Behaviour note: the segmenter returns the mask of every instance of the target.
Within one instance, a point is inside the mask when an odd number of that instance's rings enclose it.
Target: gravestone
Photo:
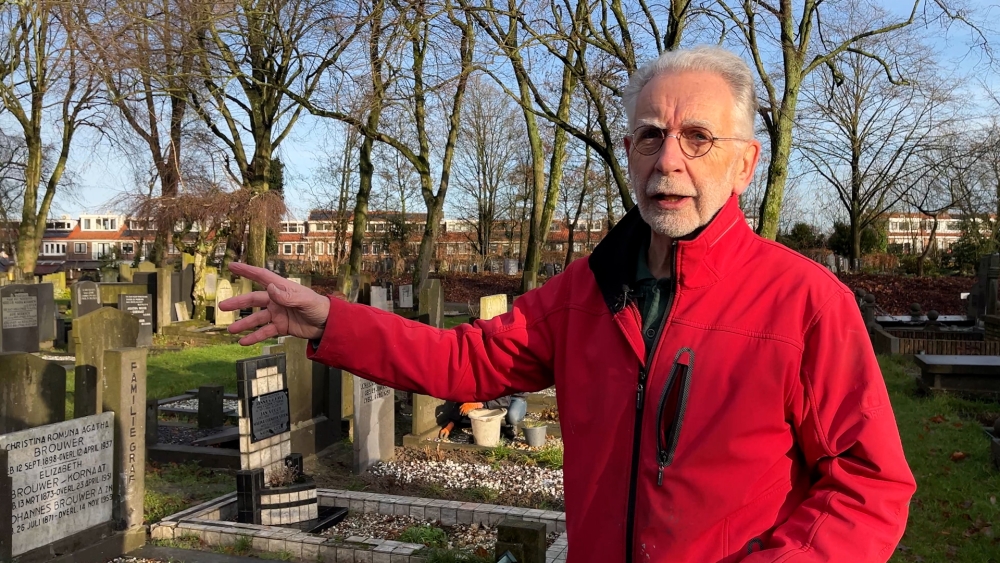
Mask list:
[[[156,298],[158,293],[157,288],[157,277],[155,272],[143,272],[135,271],[133,274],[133,284],[145,287],[143,294],[147,294],[151,296],[151,315],[153,331],[156,332],[158,329],[158,304]]]
[[[996,356],[927,355],[914,355],[914,360],[921,371],[921,385],[927,389],[981,393],[1000,393],[1000,357]]]
[[[113,511],[114,413],[109,412],[0,435],[0,450],[6,450],[7,458],[3,473],[10,475],[12,482],[12,526],[12,556],[17,557],[28,552],[111,520]]]
[[[479,318],[483,320],[488,320],[494,317],[508,312],[507,296],[504,294],[488,296],[480,298],[480,311]]]
[[[516,259],[504,259],[503,268],[504,266],[504,273],[509,276],[517,276],[518,264]]]
[[[190,319],[189,311],[185,303],[181,302],[174,303],[175,315],[177,321],[182,322],[189,321]]]
[[[440,328],[443,326],[443,291],[440,279],[427,279],[422,287],[421,286],[418,313],[420,315],[428,315],[429,317],[427,324]]]
[[[117,283],[120,281],[118,271],[113,269],[107,268],[102,268],[100,271],[100,283]]]
[[[113,518],[119,528],[127,530],[141,528],[144,518],[143,503],[146,448],[145,444],[146,364],[147,350],[142,348],[126,348],[105,351],[103,380],[106,389],[102,395],[103,411],[114,413],[114,475],[118,476],[114,484],[114,495]]]
[[[57,308],[54,297],[54,285],[50,283],[44,283],[35,285],[38,289],[38,300],[39,340],[43,342],[51,342],[56,340],[57,327],[56,329]]]
[[[119,264],[119,281],[131,283],[133,280],[134,271],[130,264]]]
[[[19,352],[38,352],[40,339],[39,318],[40,307],[38,286],[14,284],[0,287],[0,352],[4,353]]]
[[[266,479],[272,471],[282,467],[284,458],[291,453],[290,418],[288,390],[284,355],[268,355],[237,361],[237,384],[241,463],[242,470],[264,469]]]
[[[393,389],[355,376],[354,381],[354,474],[363,474],[380,461],[386,461],[394,458],[395,433],[394,428],[394,400]]]
[[[158,268],[156,271],[156,293],[154,293],[157,310],[156,320],[157,324],[157,331],[162,333],[162,328],[171,324],[172,320],[173,309],[171,300],[173,279],[172,272],[165,268]]]
[[[66,386],[67,374],[66,369],[59,363],[45,360],[35,355],[26,353],[0,354],[0,434],[7,433],[64,421],[66,417]]]
[[[291,421],[285,359],[282,355],[246,359],[237,362],[241,464],[242,469],[237,472],[237,522],[270,525],[294,524],[319,518],[319,507],[314,480],[303,474],[302,454],[291,452]],[[291,467],[302,478],[293,483],[278,484],[271,481],[272,472]]]
[[[102,283],[99,288],[100,302],[102,306],[110,306],[114,307],[118,305],[119,301],[118,297],[121,295],[143,295],[149,293],[147,286],[145,284],[127,283]]]
[[[512,519],[506,519],[497,526],[497,541],[494,552],[499,555],[509,552],[515,556],[518,563],[546,563],[547,535],[547,527],[545,523]]]
[[[142,261],[138,266],[137,271],[139,272],[152,273],[157,271],[157,267],[154,263],[147,261]]]
[[[399,307],[403,309],[413,309],[413,289],[412,285],[401,285],[399,288]]]
[[[451,413],[451,407],[446,401],[419,394],[413,394],[412,434],[418,438],[422,438],[436,434],[440,427],[447,423]],[[436,279],[427,279],[421,289],[418,312],[422,321],[434,327],[443,328],[443,293],[440,280]]]
[[[136,348],[140,327],[139,319],[129,313],[112,308],[106,307],[73,320],[72,336],[76,358],[74,402],[74,417],[86,416],[100,412],[103,390],[107,387],[104,378],[104,359],[106,351],[123,348]]]
[[[233,297],[233,288],[231,284],[228,280],[220,279],[216,288],[214,303],[214,322],[215,326],[228,326],[235,322],[238,311],[224,311],[219,308],[219,304],[226,299]]]
[[[380,461],[394,460],[395,436],[394,392],[392,388],[355,376],[353,401],[354,407],[354,474],[363,474]],[[384,288],[371,287],[373,306],[376,306],[376,295],[381,293],[380,299],[377,303],[382,309],[391,312],[390,306],[384,297]]]
[[[188,320],[193,312],[194,274],[194,267],[193,263],[186,263],[181,272],[180,298],[177,302],[183,302],[187,310],[188,316]]]
[[[216,273],[209,272],[205,274],[205,296],[208,301],[213,301],[215,297],[219,280]]]
[[[139,320],[140,328],[137,340],[137,346],[142,347],[147,347],[152,346],[153,324],[153,304],[152,295],[118,295],[118,309],[134,316]]]
[[[291,430],[291,445],[292,451],[310,456],[341,440],[341,371],[309,360],[307,356],[308,340],[285,336],[282,346],[285,355],[287,379],[289,390]]]
[[[371,290],[371,306],[381,310],[386,310],[392,313],[392,310],[388,302],[386,288],[372,285]]]
[[[73,318],[78,318],[101,308],[100,293],[99,284],[91,281],[78,281],[71,286],[71,298]]]
[[[217,428],[223,426],[226,418],[224,410],[224,387],[220,385],[215,385],[211,386],[200,386],[198,389],[198,428],[207,429]]]
[[[41,276],[42,283],[51,283],[55,291],[62,292],[66,290],[66,272],[57,272]]]

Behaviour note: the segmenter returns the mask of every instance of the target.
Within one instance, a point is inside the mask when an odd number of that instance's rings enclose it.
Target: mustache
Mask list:
[[[693,197],[697,195],[693,190],[687,189],[683,189],[677,186],[666,176],[658,173],[649,177],[646,183],[643,194],[647,197],[668,196]]]

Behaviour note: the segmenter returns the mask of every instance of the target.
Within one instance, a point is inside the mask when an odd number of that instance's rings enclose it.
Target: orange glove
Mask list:
[[[459,411],[462,416],[467,416],[469,412],[475,410],[480,409],[484,407],[483,403],[474,402],[476,403],[463,403],[460,407]]]
[[[439,432],[438,439],[441,440],[447,439],[454,427],[454,422],[449,422],[446,426],[442,427]]]

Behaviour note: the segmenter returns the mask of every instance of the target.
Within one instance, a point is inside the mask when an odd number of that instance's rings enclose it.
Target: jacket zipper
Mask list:
[[[658,427],[657,444],[658,474],[657,485],[662,486],[664,468],[672,462],[679,438],[687,401],[694,361],[694,352],[688,348],[683,348],[677,352],[667,382],[662,391],[657,414]],[[669,418],[669,426],[663,428],[665,418]],[[666,411],[668,405],[672,407],[672,411]]]
[[[673,241],[671,245],[672,268],[673,272],[667,306],[651,349],[647,351],[646,367],[640,364],[638,374],[635,422],[634,426],[632,452],[629,493],[627,507],[626,530],[625,563],[632,563],[635,538],[634,522],[642,429],[642,425],[647,377],[672,310],[677,287],[677,242]]]

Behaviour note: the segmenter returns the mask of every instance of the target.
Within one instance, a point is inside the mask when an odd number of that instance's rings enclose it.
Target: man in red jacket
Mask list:
[[[885,562],[902,535],[915,485],[905,459],[884,383],[852,293],[822,266],[752,232],[737,204],[757,165],[761,144],[753,138],[756,103],[751,72],[740,58],[722,49],[708,47],[666,53],[633,74],[623,98],[631,132],[624,141],[637,205],[610,232],[587,260],[578,260],[544,286],[517,299],[510,313],[450,330],[434,329],[373,308],[320,296],[264,270],[234,263],[232,272],[261,282],[267,289],[223,302],[223,309],[264,308],[229,327],[232,332],[261,327],[240,342],[248,345],[283,333],[313,340],[312,358],[393,387],[461,402],[475,402],[556,385],[563,438],[565,499],[571,563]]]

